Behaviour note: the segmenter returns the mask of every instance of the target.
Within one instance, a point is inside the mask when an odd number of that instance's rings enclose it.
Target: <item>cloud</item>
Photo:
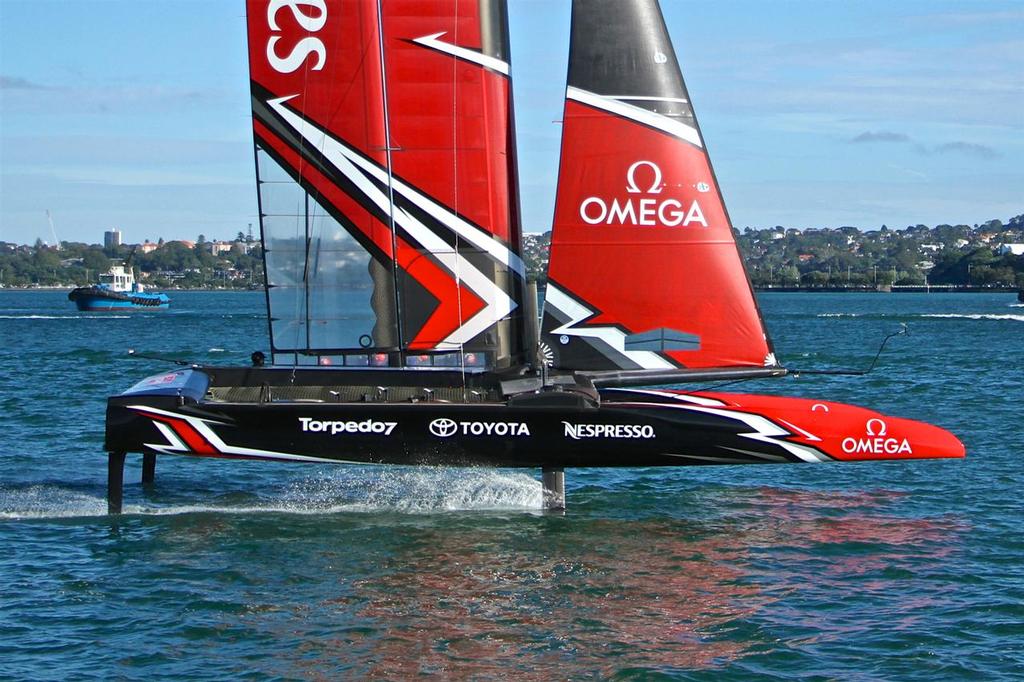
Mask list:
[[[959,153],[980,158],[990,159],[999,157],[1001,155],[994,149],[985,145],[960,141],[955,141],[936,146],[933,151],[940,154],[951,153]]]
[[[32,82],[24,78],[18,77],[4,76],[0,75],[0,90],[43,90],[50,89],[45,86]]]
[[[955,26],[986,24],[1004,24],[1008,22],[1018,22],[1024,19],[1024,10],[1011,9],[983,12],[958,12],[940,13],[916,17],[916,21],[927,24]]]
[[[928,179],[929,177],[927,174],[917,170],[889,163],[886,166],[901,173],[918,179]]]
[[[851,143],[872,143],[876,142],[897,143],[902,143],[911,141],[907,134],[885,131],[872,132],[867,131],[858,135],[850,140]]]
[[[215,110],[220,115],[224,106],[243,106],[249,99],[243,83],[229,89],[184,87],[157,85],[136,86],[115,84],[54,86],[39,85],[21,78],[3,77],[0,87],[6,94],[4,105],[6,112],[23,116],[52,115],[56,112],[73,112],[77,115],[99,113],[104,114],[115,113],[122,115],[194,113],[200,109]]]
[[[961,154],[983,159],[991,159],[1001,157],[1000,153],[993,148],[986,145],[961,141],[956,141],[939,144],[930,147],[920,143],[914,143],[911,137],[903,133],[884,131],[873,132],[866,131],[848,140],[851,144],[874,143],[913,143],[913,148],[917,153],[925,155],[934,154]]]

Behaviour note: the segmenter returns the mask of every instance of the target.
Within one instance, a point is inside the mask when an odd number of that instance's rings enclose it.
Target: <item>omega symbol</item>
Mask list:
[[[651,161],[642,160],[634,163],[630,166],[627,172],[627,192],[635,194],[644,192],[636,185],[636,172],[639,166],[647,166],[651,168],[654,173],[650,187],[645,193],[656,194],[661,193],[662,189],[662,173],[660,167]]]
[[[866,426],[866,434],[869,436],[887,436],[887,425],[880,419],[874,418],[867,421]],[[877,423],[878,427],[877,433],[872,425]]]

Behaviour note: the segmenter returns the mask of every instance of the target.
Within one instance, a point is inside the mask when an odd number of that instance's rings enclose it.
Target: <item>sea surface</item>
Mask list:
[[[760,294],[760,300],[779,358],[794,368],[860,368],[869,364],[882,338],[907,323],[910,334],[893,339],[868,377],[810,377],[750,382],[728,389],[828,398],[939,424],[958,434],[968,447],[966,460],[850,464],[567,471],[568,513],[542,514],[538,471],[292,465],[160,457],[152,489],[139,485],[141,457],[128,455],[125,516],[105,515],[104,399],[168,365],[127,356],[128,348],[204,363],[245,363],[251,351],[266,348],[265,302],[261,293],[177,292],[169,312],[94,314],[77,312],[62,291],[3,291],[0,297],[0,679],[405,679],[419,674],[461,679],[779,679],[929,680],[1024,679],[1024,310],[1011,294]]]

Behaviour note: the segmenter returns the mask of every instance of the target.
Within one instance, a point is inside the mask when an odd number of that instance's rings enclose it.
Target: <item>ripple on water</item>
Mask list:
[[[965,461],[788,467],[729,467],[569,471],[567,516],[543,514],[536,471],[296,466],[159,458],[156,485],[141,489],[138,458],[128,458],[125,516],[105,515],[102,419],[105,398],[165,365],[123,357],[125,347],[218,362],[244,362],[266,336],[263,295],[176,293],[173,315],[70,319],[63,294],[0,292],[0,315],[62,317],[0,320],[0,330],[17,329],[0,350],[0,363],[19,370],[0,373],[0,404],[7,418],[0,432],[0,571],[0,654],[6,675],[19,679],[75,678],[86,668],[97,676],[130,678],[321,677],[398,679],[425,673],[454,678],[907,679],[1012,679],[1024,677],[1024,539],[1019,520],[1024,488],[1020,438],[1014,438],[1024,383],[1013,363],[1024,351],[1009,295],[767,295],[760,298],[777,350],[805,366],[863,366],[872,358],[882,337],[909,321],[910,335],[891,340],[873,375],[751,383],[738,389],[831,398],[941,424],[961,435],[969,450]]]

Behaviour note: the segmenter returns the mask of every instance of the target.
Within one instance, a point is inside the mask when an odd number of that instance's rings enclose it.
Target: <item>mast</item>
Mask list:
[[[371,265],[372,272],[377,280],[374,288],[387,292],[390,284],[391,299],[378,299],[373,302],[374,311],[378,317],[388,320],[388,327],[393,327],[398,335],[397,339],[390,339],[383,345],[402,347],[401,335],[402,327],[400,318],[401,302],[399,295],[399,269],[395,265],[392,257],[391,282],[379,282],[384,271]],[[383,118],[387,176],[387,188],[389,201],[388,224],[391,236],[391,246],[393,254],[397,252],[398,240],[394,212],[394,192],[392,170],[392,152],[396,150],[392,145],[392,139],[389,122],[386,69],[380,68],[383,111]],[[385,58],[385,50],[383,33],[378,31],[379,59],[383,66]],[[378,27],[383,25],[382,0],[377,0],[377,17]],[[381,333],[377,324],[374,332]],[[388,305],[393,305],[392,309],[388,310]]]
[[[774,367],[775,359],[732,233],[732,228],[657,0],[574,0],[560,167],[541,340],[555,367],[600,371],[649,370],[663,373],[689,368]]]

